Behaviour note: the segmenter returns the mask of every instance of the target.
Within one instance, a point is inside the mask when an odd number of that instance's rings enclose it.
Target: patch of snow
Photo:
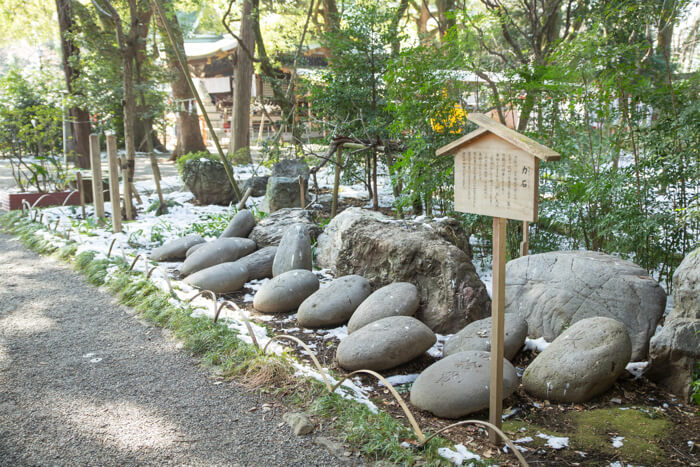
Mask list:
[[[322,335],[322,339],[326,340],[330,339],[334,337],[341,341],[348,335],[347,326],[340,326],[340,327],[329,329],[321,329],[317,330],[317,333]]]
[[[537,437],[548,440],[547,441],[546,445],[552,448],[557,450],[562,449],[569,446],[569,437],[558,437],[549,435],[539,432],[537,435]]]
[[[345,380],[335,391],[335,393],[346,399],[353,400],[366,406],[374,413],[378,413],[377,407],[372,403],[367,395],[357,386],[351,380]],[[317,370],[293,361],[292,365],[296,368],[295,376],[302,376],[312,378],[324,383],[324,377]],[[339,382],[332,377],[324,370],[326,379],[332,386]]]
[[[626,370],[633,375],[635,379],[639,379],[648,365],[648,362],[644,361],[642,362],[631,362],[626,366]]]
[[[466,448],[463,444],[454,445],[455,451],[448,448],[438,448],[438,454],[442,457],[453,463],[453,464],[461,466],[465,460],[475,460],[480,461],[481,457],[477,454],[473,453]]]
[[[515,443],[528,443],[534,441],[534,440],[532,437],[528,436],[526,437],[520,438],[516,440],[512,441]]]
[[[395,386],[404,384],[413,383],[417,378],[420,374],[410,374],[406,375],[396,375],[385,378],[393,386]],[[385,386],[384,383],[380,381],[379,384],[381,386]]]
[[[525,340],[524,349],[530,351],[535,350],[542,353],[545,349],[551,344],[545,340],[543,336],[539,338],[535,339],[526,338]]]
[[[616,436],[618,437],[613,437],[611,441],[612,443],[613,448],[621,448],[623,445],[623,441],[625,438],[621,436]]]
[[[433,357],[439,359],[443,357],[443,350],[446,340],[450,338],[454,334],[442,335],[436,333],[436,341],[434,345],[429,349],[427,351],[428,354]]]

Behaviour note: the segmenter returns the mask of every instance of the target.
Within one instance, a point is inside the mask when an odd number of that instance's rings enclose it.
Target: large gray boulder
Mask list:
[[[194,245],[187,250],[185,258],[186,257],[188,257],[197,250],[204,246],[207,243],[205,242],[201,242],[203,243],[198,243]]]
[[[294,178],[298,179],[299,176],[302,176],[305,182],[308,183],[310,172],[308,164],[302,159],[283,159],[273,165],[271,173],[271,177],[281,177]]]
[[[304,224],[295,224],[287,229],[282,238],[277,249],[272,268],[273,276],[279,275],[290,270],[299,269],[312,270],[312,256],[310,236],[306,227]]]
[[[418,290],[414,285],[407,282],[396,282],[383,287],[374,292],[361,303],[352,315],[348,323],[348,333],[354,332],[366,325],[374,321],[391,316],[413,316],[418,309],[420,302]]]
[[[436,336],[427,326],[413,317],[403,316],[392,316],[375,321],[344,338],[340,343],[336,352],[336,358],[340,366],[347,370],[369,369],[377,371],[392,368],[417,358],[430,348],[436,341]]]
[[[410,395],[410,400],[413,405],[419,408],[430,412],[439,417],[452,419],[462,417],[471,413],[480,411],[489,407],[490,387],[490,353],[482,351],[465,351],[451,355],[440,360],[430,366],[422,372],[413,384]],[[514,367],[509,361],[503,360],[503,400],[508,397],[518,388],[518,378]]]
[[[277,247],[269,246],[256,251],[248,255],[243,257],[235,262],[245,267],[248,272],[248,280],[268,278],[272,278],[272,267],[275,255],[276,255]]]
[[[607,391],[624,371],[632,353],[632,345],[625,326],[617,320],[605,317],[594,317],[578,321],[560,335],[542,352],[536,357],[523,373],[523,384],[526,391],[539,399],[563,402],[584,402]]]
[[[358,274],[368,279],[375,288],[397,281],[414,283],[419,291],[421,304],[416,317],[428,325],[433,331],[441,333],[455,333],[470,322],[490,315],[490,301],[485,287],[479,278],[469,257],[465,252],[436,233],[434,229],[417,222],[392,220],[382,214],[350,207],[334,218],[319,237],[316,252],[317,263],[322,267],[330,268],[336,275]]]
[[[182,167],[182,178],[185,185],[189,191],[191,191],[199,203],[204,204],[215,204],[226,205],[237,200],[223,165],[221,162],[212,159],[204,158],[187,160]]]
[[[700,247],[686,256],[674,273],[673,278],[673,288],[674,308],[666,318],[662,330],[652,338],[650,344],[650,361],[645,375],[665,388],[687,400],[689,397],[693,375],[700,357]]]
[[[530,337],[542,337],[551,342],[568,327],[583,319],[598,316],[603,316],[618,320],[626,326],[632,343],[632,360],[643,361],[647,355],[649,341],[665,308],[666,298],[664,290],[640,267],[630,262],[602,253],[587,251],[560,251],[526,256],[508,262],[506,268],[506,312],[517,314],[527,321]]]
[[[314,221],[312,212],[298,208],[287,208],[274,212],[260,220],[250,233],[248,237],[256,242],[258,248],[262,248],[266,246],[278,246],[282,237],[289,227],[296,224],[301,224],[305,225],[309,233],[312,242],[316,239],[321,232],[321,229]]]
[[[292,270],[275,277],[261,286],[254,298],[253,306],[257,311],[265,313],[282,313],[295,310],[305,299],[319,289],[319,282],[315,274],[307,270]]]
[[[244,238],[247,237],[255,226],[255,219],[252,213],[248,209],[243,209],[236,213],[224,231],[220,236],[220,238],[235,237],[240,237]]]
[[[205,241],[200,235],[188,235],[171,241],[170,241],[153,250],[150,255],[150,259],[153,261],[177,261],[185,258],[188,250],[193,246],[205,243]]]
[[[242,190],[244,194],[248,189],[248,188],[252,188],[251,197],[257,197],[264,196],[266,192],[267,184],[269,176],[253,176],[246,180],[243,185]]]
[[[201,270],[221,263],[232,262],[255,251],[255,242],[249,239],[243,238],[221,238],[205,244],[195,251],[186,258],[180,269],[181,276],[186,276]]]
[[[491,348],[492,317],[488,317],[471,323],[446,341],[443,350],[443,355],[448,356],[460,352],[469,350],[490,352]],[[509,360],[512,360],[523,345],[526,337],[528,328],[526,323],[522,318],[517,315],[511,314],[506,314],[504,324],[504,357]]]
[[[227,262],[212,266],[189,275],[184,282],[204,290],[210,290],[216,293],[230,293],[240,290],[248,280],[248,271],[246,267],[238,262]]]
[[[271,176],[268,180],[265,197],[260,206],[261,211],[268,213],[272,213],[284,208],[288,208],[301,207],[302,202],[301,191],[298,178]],[[308,187],[305,185],[304,199],[302,204],[306,205],[308,202]]]
[[[336,279],[307,298],[299,307],[297,317],[299,324],[304,327],[313,328],[333,327],[346,323],[356,309],[369,295],[371,291],[371,286],[365,278],[355,275],[348,275]]]

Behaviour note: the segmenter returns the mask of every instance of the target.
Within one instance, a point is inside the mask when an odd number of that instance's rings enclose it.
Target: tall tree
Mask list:
[[[78,78],[80,71],[73,63],[78,63],[79,49],[74,42],[75,26],[73,19],[73,0],[56,0],[62,55],[62,65],[64,72],[67,90],[71,95],[75,92],[73,84],[74,80]],[[72,122],[73,150],[77,156],[76,161],[77,166],[81,168],[90,168],[89,139],[91,131],[91,125],[89,119],[89,113],[83,108],[75,105],[70,108],[70,115]]]
[[[242,163],[252,163],[249,146],[251,93],[253,69],[253,59],[255,47],[255,37],[253,24],[255,20],[254,15],[258,15],[259,0],[243,0],[243,7],[238,38],[239,46],[236,55],[236,61],[234,79],[232,120],[231,129],[231,141],[229,149],[229,153],[234,156],[236,161]]]
[[[194,96],[188,85],[186,78],[180,66],[173,46],[169,40],[164,40],[164,47],[167,59],[167,65],[171,75],[171,88],[173,100],[178,104],[176,129],[177,143],[172,155],[173,159],[190,152],[205,151],[206,147],[203,141]],[[183,34],[171,0],[161,1],[165,12],[165,17],[175,43],[182,56],[185,56]],[[158,25],[162,30],[164,26],[158,15]],[[162,33],[163,38],[168,34]]]

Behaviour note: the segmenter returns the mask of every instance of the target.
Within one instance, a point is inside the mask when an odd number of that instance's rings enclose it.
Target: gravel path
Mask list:
[[[151,327],[134,317],[129,309],[117,304],[111,296],[86,283],[82,277],[60,262],[34,254],[10,237],[0,234],[0,465],[92,464],[281,465],[337,465],[342,461],[314,443],[311,437],[295,437],[281,419],[283,409],[275,408],[263,414],[262,403],[274,403],[233,383],[218,381],[158,328]]]

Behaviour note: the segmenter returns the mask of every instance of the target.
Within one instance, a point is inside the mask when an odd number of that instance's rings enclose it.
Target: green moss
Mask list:
[[[219,157],[206,151],[200,151],[196,152],[191,152],[181,156],[177,159],[176,164],[179,173],[182,174],[185,163],[191,160],[207,159],[216,161],[220,161]]]
[[[644,408],[648,413],[636,409],[624,410],[617,408],[608,408],[584,411],[572,414],[571,419],[576,423],[576,431],[571,437],[578,449],[601,452],[612,455],[619,454],[621,458],[627,461],[649,465],[656,464],[666,459],[663,449],[658,446],[659,442],[670,436],[671,423],[664,417],[657,414],[654,408]],[[623,446],[619,448],[613,448],[611,439],[616,436],[624,437]]]

